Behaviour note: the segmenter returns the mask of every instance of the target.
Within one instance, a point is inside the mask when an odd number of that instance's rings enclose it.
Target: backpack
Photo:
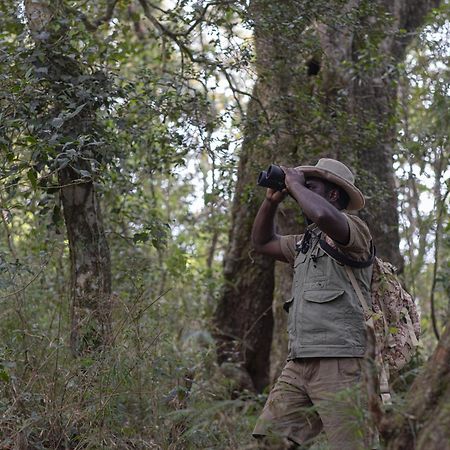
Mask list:
[[[401,370],[412,358],[419,343],[420,329],[420,322],[416,306],[412,297],[403,287],[397,276],[395,266],[376,257],[374,260],[371,287],[372,305],[372,316],[374,320],[374,328],[378,350],[389,369],[395,372]]]
[[[380,370],[380,386],[383,400],[389,403],[390,399],[388,381],[390,372],[396,372],[402,369],[412,358],[415,353],[420,333],[420,322],[416,306],[412,297],[403,287],[396,273],[395,266],[375,256],[375,249],[371,244],[371,257],[366,261],[354,261],[339,252],[324,240],[320,240],[320,245],[327,254],[345,267],[346,272],[363,308],[367,326],[373,329],[375,336],[375,360]],[[369,308],[351,267],[363,268],[373,264],[371,287],[372,308]]]
[[[369,308],[359,287],[358,283],[351,267],[345,264],[345,269],[361,303],[365,315],[367,327],[372,330],[375,338],[375,364],[378,368],[380,393],[383,404],[388,405],[392,403],[389,385],[390,371],[400,371],[411,359],[417,346],[420,333],[420,322],[414,301],[410,295],[403,287],[397,276],[394,266],[374,256],[371,284],[372,309]]]

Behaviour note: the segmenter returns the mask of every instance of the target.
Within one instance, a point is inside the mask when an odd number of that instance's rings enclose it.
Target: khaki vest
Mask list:
[[[310,247],[306,254],[298,251],[294,264],[294,276],[292,290],[292,297],[284,306],[289,311],[288,326],[289,340],[288,359],[307,357],[363,357],[365,350],[365,329],[362,307],[347,275],[344,267],[326,254],[319,246],[320,231],[316,229],[313,233]],[[372,270],[372,266],[366,268],[353,270],[369,306],[371,306],[370,286]]]

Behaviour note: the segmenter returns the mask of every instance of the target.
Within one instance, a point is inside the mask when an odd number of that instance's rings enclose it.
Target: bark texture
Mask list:
[[[36,44],[41,50],[43,55],[35,64],[45,67],[43,81],[50,91],[48,103],[42,107],[50,116],[62,121],[57,129],[64,137],[67,143],[74,142],[73,149],[68,143],[58,150],[57,160],[63,161],[58,169],[58,178],[65,223],[69,243],[71,266],[71,349],[75,355],[100,349],[110,344],[111,332],[111,269],[109,249],[105,235],[98,197],[95,188],[92,163],[96,156],[92,150],[78,143],[79,137],[83,135],[94,135],[96,131],[95,116],[96,100],[80,95],[77,91],[77,84],[82,76],[95,78],[94,82],[99,85],[106,80],[100,74],[94,75],[85,73],[82,63],[74,56],[66,57],[63,50],[67,37],[67,28],[63,21],[59,22],[63,5],[62,1],[26,0],[25,5],[25,12],[31,32]],[[71,104],[75,111],[71,114],[66,113],[67,104]]]
[[[59,178],[61,185],[61,195],[65,222],[69,244],[71,265],[71,330],[70,341],[72,352],[77,355],[103,348],[111,343],[111,268],[109,248],[104,232],[102,216],[99,203],[92,179],[80,183],[79,174],[72,170],[67,168],[60,171]]]

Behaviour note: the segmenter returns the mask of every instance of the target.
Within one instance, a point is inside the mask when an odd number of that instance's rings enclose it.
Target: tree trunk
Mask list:
[[[49,102],[42,107],[53,117],[62,122],[58,126],[58,131],[65,139],[66,144],[57,149],[61,164],[58,170],[58,178],[69,245],[71,266],[71,350],[75,355],[103,348],[111,343],[111,269],[109,249],[103,227],[103,222],[98,199],[95,189],[93,169],[91,163],[95,158],[94,152],[79,143],[81,135],[96,135],[95,110],[97,100],[88,98],[77,91],[77,84],[80,76],[84,75],[83,66],[74,56],[65,57],[62,50],[67,39],[64,21],[57,23],[61,16],[61,2],[51,2],[40,0],[25,0],[25,13],[36,45],[40,47],[45,58],[41,58],[35,63],[44,67],[42,79],[49,87]],[[94,82],[100,86],[104,77],[97,76]],[[68,103],[73,110],[71,115],[67,113]]]
[[[230,243],[224,263],[224,271],[225,283],[221,300],[215,312],[215,336],[218,343],[218,359],[220,364],[232,363],[249,374],[253,385],[247,387],[261,390],[269,383],[269,368],[268,361],[272,339],[273,317],[271,309],[274,283],[273,268],[275,262],[252,251],[250,237],[253,220],[263,196],[264,191],[254,189],[259,171],[273,159],[257,142],[259,129],[261,125],[260,108],[256,101],[250,101],[246,136],[242,149],[238,171],[238,178],[232,212],[232,225],[230,233]]]
[[[69,244],[71,265],[71,332],[70,341],[72,352],[76,355],[103,348],[111,343],[111,266],[109,249],[104,232],[101,212],[99,203],[92,180],[80,181],[79,174],[66,167],[59,172],[59,179],[62,187],[61,194],[64,216]]]
[[[215,314],[215,324],[219,363],[232,362],[249,373],[255,389],[261,391],[270,381],[270,366],[269,362],[273,325],[272,303],[274,286],[274,262],[266,257],[252,252],[250,238],[253,221],[265,193],[263,189],[256,187],[257,174],[273,162],[289,165],[296,165],[316,157],[321,150],[308,144],[310,138],[302,128],[303,121],[295,120],[302,116],[299,108],[305,106],[297,103],[293,93],[298,86],[310,88],[303,52],[299,49],[300,41],[294,42],[289,47],[278,41],[278,32],[267,32],[266,8],[272,9],[272,3],[253,2],[252,15],[255,22],[255,40],[258,57],[257,67],[259,76],[248,108],[244,143],[241,151],[237,183],[233,206],[229,248],[225,258],[225,288]],[[303,221],[299,209],[290,201],[280,208],[280,234],[301,233]],[[283,280],[277,292],[276,317],[280,328],[284,328],[284,312],[279,307],[290,293],[290,268],[285,265],[278,270]],[[281,16],[271,22],[275,28],[292,18],[292,11],[298,11],[295,1],[288,6],[274,9]],[[271,365],[278,368],[285,357],[285,339],[280,339],[280,344]]]

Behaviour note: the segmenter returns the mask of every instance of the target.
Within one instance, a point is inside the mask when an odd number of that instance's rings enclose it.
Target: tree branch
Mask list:
[[[267,124],[270,124],[270,120],[266,111],[261,101],[250,93],[238,89],[233,83],[232,77],[221,63],[212,61],[205,58],[200,58],[196,57],[191,49],[178,38],[185,36],[184,34],[178,34],[171,31],[154,17],[151,13],[150,8],[151,4],[148,3],[147,0],[138,0],[142,7],[144,12],[144,14],[160,33],[170,38],[179,48],[182,54],[186,54],[191,62],[206,65],[204,66],[218,68],[224,75],[233,93],[233,96],[237,103],[239,109],[242,116],[244,115],[243,109],[236,94],[245,95],[257,102],[264,114]],[[213,3],[208,4],[212,5]]]
[[[189,35],[195,28],[204,18],[209,7],[214,5],[217,3],[214,2],[206,4],[206,5],[202,10],[199,16],[189,28],[185,31],[180,33],[176,33],[172,32],[173,35],[179,37],[185,37]],[[162,12],[166,14],[169,12],[167,11],[166,11],[154,4],[146,1],[144,0],[150,7],[154,9]],[[183,18],[179,16],[182,21],[184,19]]]
[[[106,11],[103,17],[99,18],[93,22],[90,21],[84,13],[79,12],[79,16],[80,16],[87,30],[92,32],[97,30],[99,26],[110,21],[113,15],[115,7],[119,0],[110,0],[108,2]]]
[[[144,12],[144,14],[147,18],[161,34],[163,34],[167,36],[177,44],[181,51],[188,55],[191,61],[195,62],[195,58],[191,50],[182,42],[181,42],[179,38],[180,36],[170,30],[166,27],[154,17],[151,13],[149,3],[145,0],[138,0],[142,7]]]

